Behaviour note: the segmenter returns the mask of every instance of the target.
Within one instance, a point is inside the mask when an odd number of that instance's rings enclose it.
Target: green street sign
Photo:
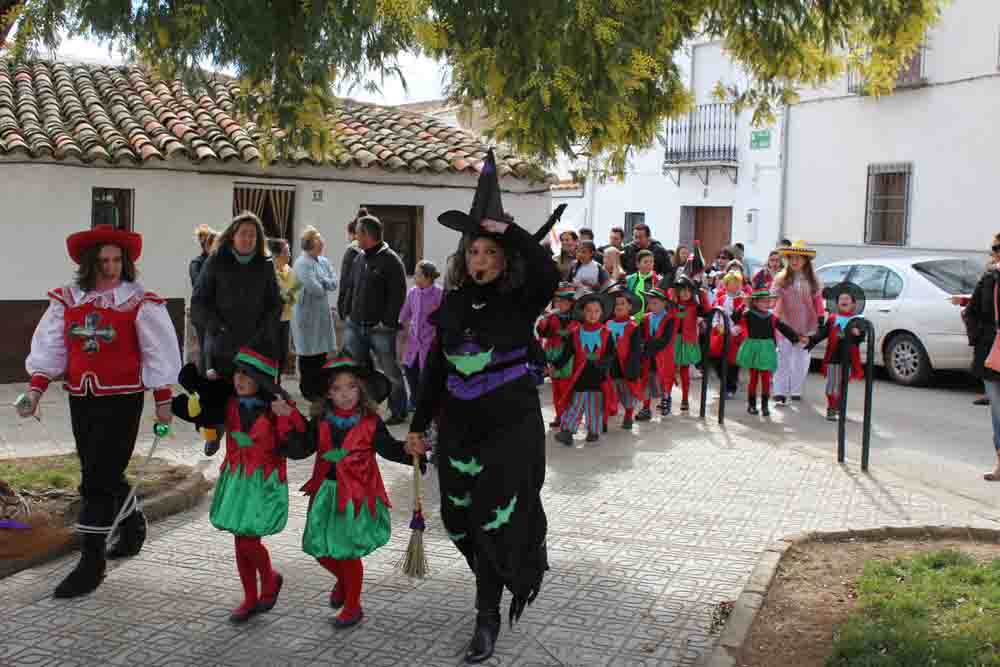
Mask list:
[[[771,130],[755,130],[751,132],[750,148],[753,150],[758,150],[769,149],[771,145]]]

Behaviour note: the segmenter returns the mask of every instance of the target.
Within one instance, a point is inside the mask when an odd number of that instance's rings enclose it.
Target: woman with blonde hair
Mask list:
[[[617,248],[613,246],[609,246],[604,249],[603,263],[604,267],[607,272],[612,283],[621,282],[626,279],[626,274],[621,263],[621,251]]]
[[[779,253],[787,259],[787,266],[773,280],[771,291],[775,299],[774,314],[802,336],[810,336],[817,331],[819,321],[825,317],[825,304],[822,294],[822,284],[815,274],[812,261],[816,254],[815,250],[807,246],[804,241],[796,241],[791,246],[778,248]],[[774,379],[774,403],[783,406],[788,398],[795,401],[800,401],[810,363],[810,353],[797,341],[778,335],[778,366]]]
[[[189,262],[189,276],[193,290],[196,285],[203,266],[212,251],[219,233],[206,224],[201,224],[195,228],[194,237],[198,243],[201,251],[198,255]],[[196,340],[197,350],[196,364],[203,371],[207,368],[204,353],[205,348],[204,343],[205,335],[204,328],[196,323],[192,322]]]
[[[275,358],[282,304],[272,258],[267,247],[263,226],[258,217],[251,212],[243,211],[237,215],[218,239],[217,248],[206,260],[198,278],[191,300],[192,320],[205,329],[205,355],[208,359],[206,377],[232,376],[235,354],[242,346],[248,346],[271,358]]]
[[[314,381],[327,359],[327,355],[336,349],[333,323],[328,294],[337,289],[336,277],[328,260],[323,254],[326,244],[319,231],[310,225],[303,232],[300,238],[301,255],[296,259],[293,269],[296,278],[303,288],[294,307],[292,321],[292,335],[298,357],[301,391],[306,399],[316,404],[316,411],[321,407],[323,393],[313,389],[318,384]]]

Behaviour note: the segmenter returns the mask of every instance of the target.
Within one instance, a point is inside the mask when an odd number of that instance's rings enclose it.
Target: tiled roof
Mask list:
[[[33,158],[73,159],[88,163],[113,163],[136,164],[160,160],[182,160],[197,163],[258,163],[260,130],[252,123],[239,123],[235,101],[240,93],[237,83],[221,76],[210,80],[207,90],[189,92],[182,82],[153,79],[146,68],[81,65],[40,61],[18,64],[0,57],[0,156],[21,153]],[[329,117],[339,143],[322,162],[329,167],[377,167],[390,171],[427,172],[435,174],[478,171],[488,148],[467,132],[421,114],[346,101]],[[525,159],[499,149],[497,156],[499,172],[527,180],[541,172]],[[293,165],[317,165],[316,161],[304,150],[287,162]]]

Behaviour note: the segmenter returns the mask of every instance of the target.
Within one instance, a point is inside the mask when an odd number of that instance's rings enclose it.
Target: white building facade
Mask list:
[[[940,254],[966,256],[985,260],[993,234],[1000,232],[996,211],[998,164],[1000,141],[997,120],[1000,107],[1000,3],[977,0],[955,0],[946,7],[941,20],[926,36],[924,46],[899,76],[896,92],[877,99],[865,94],[864,82],[851,73],[824,89],[804,92],[801,102],[791,108],[788,120],[788,156],[785,208],[785,236],[805,239],[817,246],[819,262],[859,257],[910,254]]]
[[[742,241],[748,257],[764,260],[779,238],[782,129],[782,117],[769,127],[752,127],[750,111],[736,115],[731,105],[716,101],[713,91],[717,84],[745,86],[746,74],[725,54],[720,40],[693,44],[688,53],[678,55],[697,106],[691,114],[666,124],[659,142],[635,155],[622,182],[610,178],[602,182],[588,173],[585,160],[561,165],[560,173],[576,170],[584,182],[576,188],[565,182],[553,191],[552,204],[569,203],[563,219],[576,228],[593,227],[598,242],[603,244],[611,227],[624,227],[627,238],[633,225],[643,221],[651,227],[654,237],[668,248],[700,239],[708,261],[725,245]]]

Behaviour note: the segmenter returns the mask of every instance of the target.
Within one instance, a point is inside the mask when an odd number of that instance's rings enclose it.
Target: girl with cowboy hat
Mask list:
[[[816,331],[819,323],[826,316],[821,284],[812,267],[817,252],[799,240],[786,247],[779,247],[778,252],[787,260],[787,265],[774,280],[770,290],[775,298],[775,314],[803,335],[810,335]],[[796,341],[779,335],[778,340],[778,367],[774,377],[775,405],[784,405],[787,399],[800,400],[810,363],[809,352]]]

